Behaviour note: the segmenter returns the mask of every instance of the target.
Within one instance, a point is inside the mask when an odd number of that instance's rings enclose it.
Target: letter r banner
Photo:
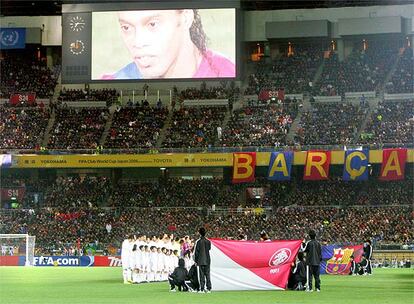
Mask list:
[[[307,154],[305,167],[304,174],[304,180],[327,180],[329,176],[329,168],[331,160],[331,151],[308,151]]]

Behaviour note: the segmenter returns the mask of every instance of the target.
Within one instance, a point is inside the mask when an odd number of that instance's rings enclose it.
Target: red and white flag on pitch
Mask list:
[[[211,256],[211,274],[212,286],[214,290],[282,290],[286,289],[291,267],[291,264],[294,260],[300,248],[302,240],[289,240],[265,242],[247,241],[233,241],[217,239],[210,239],[212,246],[210,254]]]

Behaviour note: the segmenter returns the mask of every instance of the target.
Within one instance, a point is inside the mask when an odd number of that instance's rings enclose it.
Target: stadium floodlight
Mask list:
[[[24,250],[25,262],[25,266],[34,266],[34,261],[35,241],[36,237],[28,234],[0,234],[0,247],[2,255],[14,255],[14,250],[16,247],[19,255],[21,250]],[[10,254],[11,251],[13,254]]]

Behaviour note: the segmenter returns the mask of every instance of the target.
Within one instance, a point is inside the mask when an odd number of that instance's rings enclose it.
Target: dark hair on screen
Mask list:
[[[207,47],[207,41],[208,39],[205,33],[202,25],[201,18],[197,9],[193,9],[194,16],[194,20],[190,28],[190,36],[192,41],[203,55],[206,51]]]

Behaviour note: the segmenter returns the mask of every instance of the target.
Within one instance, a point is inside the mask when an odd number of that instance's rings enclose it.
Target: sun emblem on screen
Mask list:
[[[74,42],[70,43],[70,52],[75,55],[79,55],[83,53],[85,49],[85,45],[82,40],[77,40]]]
[[[85,26],[85,22],[83,18],[79,16],[76,16],[70,19],[70,27],[73,32],[79,32],[83,30]]]

